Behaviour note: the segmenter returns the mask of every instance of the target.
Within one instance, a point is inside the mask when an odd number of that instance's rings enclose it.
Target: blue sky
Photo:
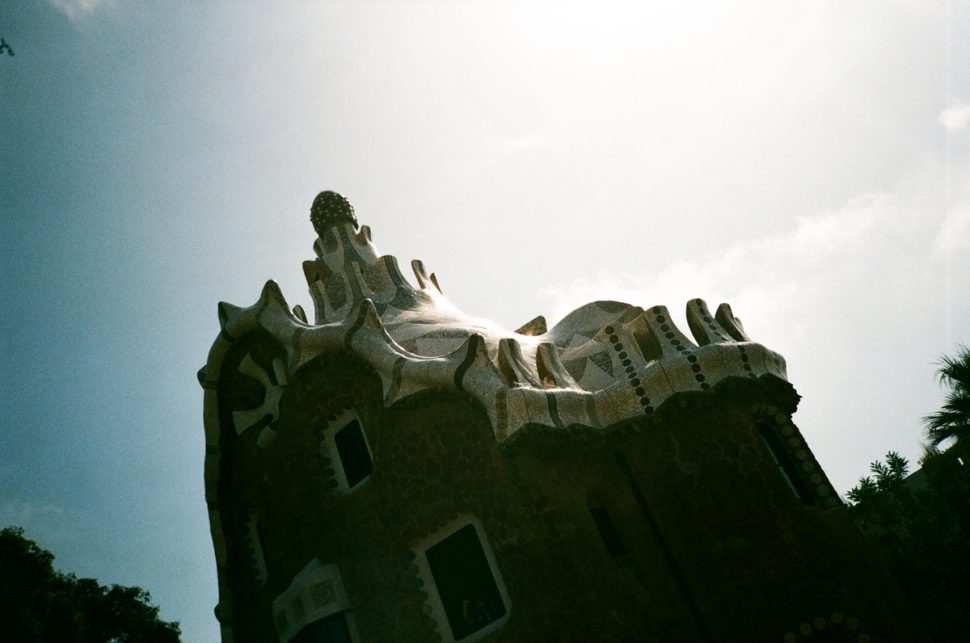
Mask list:
[[[17,55],[0,57],[0,206],[2,210],[0,524],[21,524],[70,571],[151,590],[165,618],[180,620],[189,643],[217,639],[215,570],[203,498],[201,390],[194,378],[217,332],[216,301],[252,304],[266,278],[277,279],[290,302],[311,309],[299,264],[312,256],[308,206],[320,189],[347,194],[383,253],[424,260],[457,306],[515,328],[541,312],[552,322],[586,300],[613,298],[680,311],[692,297],[730,302],[754,339],[787,356],[790,379],[804,398],[795,418],[835,485],[844,491],[890,448],[918,458],[921,418],[941,403],[933,361],[970,337],[970,4],[965,1],[658,3],[355,2],[147,2],[135,0],[6,0],[0,8],[0,33]]]

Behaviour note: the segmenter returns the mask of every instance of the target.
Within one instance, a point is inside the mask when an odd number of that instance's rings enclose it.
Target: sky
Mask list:
[[[729,302],[752,338],[787,357],[789,379],[803,397],[794,419],[837,489],[844,492],[890,449],[916,462],[921,452],[922,417],[938,408],[944,395],[934,375],[939,358],[970,338],[970,1],[875,0],[735,2],[211,2],[123,0],[5,0],[0,6],[0,34],[16,55],[0,54],[0,269],[0,526],[16,524],[56,555],[60,569],[149,590],[165,619],[180,621],[186,643],[217,641],[215,567],[203,495],[202,391],[195,378],[218,332],[217,301],[250,306],[267,278],[277,279],[290,304],[312,310],[300,263],[313,257],[309,205],[320,190],[333,189],[349,197],[381,253],[424,260],[450,299],[465,311],[514,328],[542,313],[552,324],[576,306],[599,298],[668,306],[683,330],[686,301]]]

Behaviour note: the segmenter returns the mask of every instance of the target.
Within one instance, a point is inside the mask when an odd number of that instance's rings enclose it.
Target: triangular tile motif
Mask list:
[[[604,351],[587,357],[587,359],[597,366],[601,370],[611,376],[614,376],[613,365],[612,360],[609,354]]]

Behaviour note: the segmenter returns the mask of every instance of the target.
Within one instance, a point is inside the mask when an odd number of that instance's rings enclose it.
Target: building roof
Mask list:
[[[692,339],[675,326],[665,306],[657,305],[646,308],[614,301],[594,301],[575,310],[549,329],[541,315],[513,332],[457,309],[442,293],[435,275],[428,272],[420,260],[410,262],[418,287],[405,280],[394,256],[378,254],[368,226],[359,227],[349,202],[335,192],[323,192],[315,199],[311,216],[319,236],[313,244],[317,257],[302,264],[315,306],[315,318],[311,324],[299,306],[291,310],[275,282],[267,282],[258,301],[248,308],[219,303],[220,334],[199,377],[204,387],[213,389],[231,340],[258,329],[270,333],[286,350],[285,361],[277,367],[283,380],[320,355],[336,349],[348,349],[373,368],[382,381],[385,406],[430,388],[463,391],[477,400],[487,412],[497,440],[505,441],[529,424],[559,429],[577,425],[597,431],[634,417],[652,414],[664,401],[677,392],[706,390],[725,378],[771,376],[786,380],[785,361],[780,355],[750,340],[728,304],[721,304],[713,316],[702,299],[689,300],[685,311]],[[247,416],[237,414],[237,432],[246,431]],[[273,423],[262,428],[264,439],[272,439]],[[258,380],[258,367],[244,364]]]

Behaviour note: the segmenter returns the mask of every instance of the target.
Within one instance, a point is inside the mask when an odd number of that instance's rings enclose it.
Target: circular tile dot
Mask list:
[[[611,334],[615,332],[615,331],[614,327],[610,326],[608,326],[604,329],[606,333]]]
[[[793,436],[789,438],[788,442],[790,446],[795,447],[799,446],[800,442],[800,441],[797,436]]]
[[[855,631],[858,627],[858,619],[854,617],[849,617],[846,621],[846,627],[850,630]]]
[[[640,398],[640,404],[644,406],[648,406],[650,403],[650,401],[648,397],[645,396]]]
[[[810,476],[810,481],[814,484],[820,484],[822,481],[822,477],[820,474],[816,473]]]
[[[804,635],[809,635],[812,633],[812,629],[810,625],[807,623],[802,623],[799,628],[799,631]]]
[[[841,623],[844,619],[844,615],[839,611],[835,611],[831,614],[830,618],[833,623],[837,624]]]
[[[625,370],[626,372],[631,374],[635,372],[635,369],[631,366],[627,366]]]
[[[609,341],[612,342],[618,342],[618,335],[614,334],[611,334],[609,337]]]
[[[705,379],[704,375],[698,373],[698,374],[695,375],[695,379],[699,382],[703,382]]]
[[[628,355],[626,351],[621,351],[618,355],[619,358],[621,359],[625,359],[629,356]]]
[[[654,408],[652,406],[648,405],[644,407],[644,411],[646,414],[650,414],[654,412]]]
[[[796,459],[801,460],[805,460],[808,458],[808,454],[807,450],[803,449],[800,449],[795,452],[795,455]]]
[[[667,324],[663,324],[662,326],[661,324],[661,330],[665,332],[669,331],[670,329],[668,325]]]
[[[744,346],[740,345],[738,347],[740,352],[744,353],[746,350]]]
[[[796,643],[797,639],[797,635],[791,632],[786,632],[783,638],[784,643]]]
[[[675,339],[673,339],[671,343],[675,346],[679,346],[681,342],[679,340]]]
[[[631,385],[636,387],[640,386],[641,382],[639,379],[640,378],[636,378],[631,381]]]
[[[635,389],[635,394],[639,396],[643,396],[645,394],[645,390],[641,387],[639,387]]]
[[[788,424],[787,424],[781,427],[781,433],[786,436],[789,436],[793,434],[794,430],[792,426]]]
[[[668,332],[664,334],[667,339],[672,339],[674,336],[674,334],[670,332]]]
[[[676,349],[677,351],[682,353],[687,351],[688,350],[686,347],[682,346],[677,346]]]
[[[657,315],[656,320],[657,323],[662,324],[666,321],[665,317],[661,315]]]
[[[747,363],[749,358],[747,354],[742,354],[741,358],[743,362]]]
[[[813,463],[810,461],[804,461],[801,466],[802,470],[807,472],[812,470],[814,467]]]
[[[618,343],[614,344],[614,349],[617,351],[621,351],[623,348],[622,344]]]
[[[697,361],[697,357],[693,355],[691,355],[687,357],[687,360],[692,363],[696,362]]]
[[[700,367],[698,364],[694,364],[691,366],[691,370],[696,373],[700,371]]]
[[[652,308],[652,312],[655,314],[659,314],[660,310],[660,306],[656,306]]]
[[[827,621],[823,617],[819,616],[814,619],[813,624],[816,630],[824,630],[827,625]]]
[[[816,488],[816,492],[818,496],[824,497],[829,495],[829,490],[827,486],[823,485],[818,485]]]

